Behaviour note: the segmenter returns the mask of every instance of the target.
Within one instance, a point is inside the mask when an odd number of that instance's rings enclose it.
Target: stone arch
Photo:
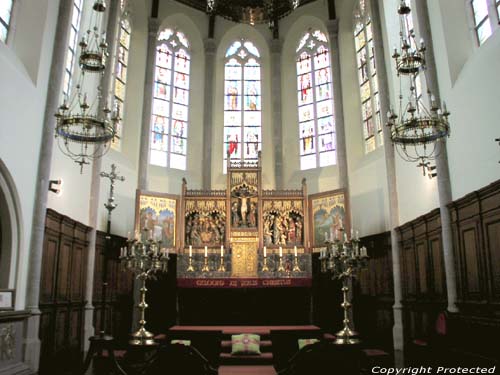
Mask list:
[[[8,169],[0,158],[0,288],[14,288],[15,284],[18,259],[18,255],[21,249],[22,241],[23,225],[21,208],[19,195],[13,179]]]

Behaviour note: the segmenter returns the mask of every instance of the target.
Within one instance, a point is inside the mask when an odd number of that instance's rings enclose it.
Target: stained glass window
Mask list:
[[[150,163],[159,166],[185,170],[187,159],[187,141],[189,113],[190,63],[189,42],[183,33],[177,30],[167,29],[159,33],[156,58],[153,106],[151,129],[150,158]]]
[[[372,23],[370,17],[360,12],[356,19],[354,34],[358,75],[358,79],[360,87],[361,109],[363,128],[363,133],[366,153],[373,151],[379,146],[383,144],[382,125],[377,74],[374,51]]]
[[[225,57],[224,94],[224,146],[223,171],[226,172],[228,153],[232,160],[237,160],[258,163],[258,153],[261,149],[262,138],[261,131],[261,78],[260,53],[254,44],[247,40],[236,41],[227,49]]]
[[[13,4],[13,0],[0,0],[0,41],[4,42],[5,43],[7,39],[11,17],[12,8]]]
[[[300,166],[302,170],[328,166],[336,163],[336,145],[333,100],[333,88],[331,76],[330,57],[326,35],[318,30],[314,31],[310,30],[302,37],[296,50],[297,56],[296,64],[297,74],[297,90],[300,149]]]
[[[121,117],[123,118],[126,87],[129,52],[131,32],[130,22],[126,19],[123,19],[120,23],[117,57],[115,71],[115,85],[114,90],[115,102],[118,108]],[[122,135],[122,122],[119,122],[117,129],[117,136],[112,143],[112,147],[117,150],[121,147],[120,139]]]
[[[74,0],[73,7],[68,49],[66,59],[63,87],[63,95],[68,96],[70,92],[73,72],[76,56],[78,44],[78,36],[80,25],[83,1],[84,0]]]

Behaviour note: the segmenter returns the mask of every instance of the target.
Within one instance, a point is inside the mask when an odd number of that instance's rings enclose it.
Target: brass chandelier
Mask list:
[[[106,6],[105,0],[96,0],[93,5],[91,19],[89,25],[91,26],[81,40],[79,44],[80,48],[79,62],[80,74],[73,93],[65,97],[56,114],[56,121],[55,136],[58,140],[59,147],[63,153],[79,164],[82,172],[84,165],[89,164],[91,160],[101,157],[109,150],[110,143],[116,135],[116,129],[120,119],[118,108],[113,114],[107,104],[102,105],[102,90],[99,84],[97,88],[95,97],[90,101],[85,90],[91,87],[93,83],[86,80],[88,74],[95,75],[99,81],[104,74],[108,54],[105,33],[100,31]]]
[[[217,15],[235,22],[246,23],[251,25],[260,24],[268,24],[272,27],[275,21],[288,15],[300,5],[301,0],[207,0],[207,13],[211,15]]]
[[[447,110],[445,104],[442,105],[436,101],[434,95],[428,89],[429,101],[429,107],[426,106],[418,91],[418,81],[421,76],[425,77],[426,63],[426,47],[423,40],[417,43],[411,20],[411,10],[405,0],[401,0],[398,9],[400,21],[400,49],[395,48],[392,57],[394,58],[398,77],[400,81],[399,108],[398,116],[391,107],[388,113],[388,126],[391,132],[391,139],[401,157],[405,160],[411,162],[419,162],[418,167],[422,168],[425,177],[427,171],[430,177],[435,176],[429,163],[439,155],[436,148],[437,142],[443,141],[445,137],[449,136],[450,129],[448,118],[450,114]],[[403,93],[404,77],[408,83],[409,91],[405,99]]]

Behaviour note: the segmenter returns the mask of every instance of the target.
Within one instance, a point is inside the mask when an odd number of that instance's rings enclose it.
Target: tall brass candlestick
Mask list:
[[[127,248],[122,249],[122,253],[119,258],[126,270],[129,270],[137,274],[137,279],[141,280],[140,297],[140,301],[137,306],[140,312],[140,317],[138,323],[139,329],[131,334],[131,340],[128,342],[132,345],[142,345],[146,346],[155,344],[154,335],[145,328],[146,323],[145,316],[145,311],[148,306],[146,302],[146,280],[152,276],[155,272],[167,272],[168,268],[168,252],[161,248],[161,241],[156,241],[151,238],[144,242],[129,239]]]

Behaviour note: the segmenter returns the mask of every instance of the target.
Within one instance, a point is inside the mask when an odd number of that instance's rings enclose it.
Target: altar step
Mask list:
[[[273,366],[220,366],[218,370],[218,375],[277,375],[276,371]]]

